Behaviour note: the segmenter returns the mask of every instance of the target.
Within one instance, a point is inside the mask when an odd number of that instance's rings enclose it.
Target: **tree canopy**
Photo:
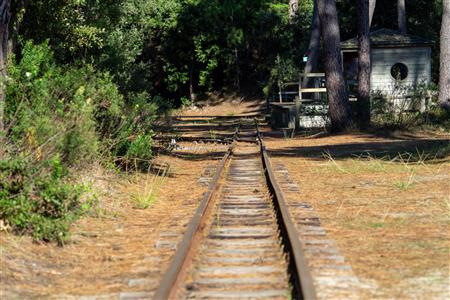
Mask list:
[[[296,16],[293,21],[289,22],[289,1],[271,0],[241,1],[233,0],[217,1],[195,0],[63,0],[43,0],[33,1],[23,0],[12,3],[13,20],[12,33],[16,46],[14,50],[18,55],[26,40],[39,44],[47,40],[57,59],[62,63],[92,63],[98,68],[110,72],[125,94],[145,91],[153,95],[160,95],[179,104],[182,97],[189,97],[190,86],[198,93],[229,88],[259,91],[270,86],[281,61],[287,61],[295,68],[301,68],[301,57],[307,48],[313,8],[313,0],[300,1]],[[409,32],[427,37],[435,41],[434,51],[437,55],[442,1],[409,0],[407,4],[407,23]],[[341,0],[337,2],[342,39],[353,38],[357,34],[356,13],[355,1]],[[392,1],[378,0],[372,27],[397,28],[397,7]],[[434,59],[434,79],[437,80],[438,62]]]

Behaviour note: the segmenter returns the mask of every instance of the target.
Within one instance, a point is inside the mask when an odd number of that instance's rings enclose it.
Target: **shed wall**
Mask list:
[[[372,61],[371,84],[371,89],[374,91],[380,90],[384,94],[390,94],[394,91],[396,84],[396,80],[391,75],[391,69],[394,64],[399,63],[405,64],[408,68],[408,77],[401,81],[401,85],[410,86],[415,86],[422,82],[431,83],[431,49],[427,47],[418,47],[416,48],[376,48],[372,49]]]

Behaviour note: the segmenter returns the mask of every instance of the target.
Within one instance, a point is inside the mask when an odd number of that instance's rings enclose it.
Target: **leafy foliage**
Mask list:
[[[0,217],[17,232],[22,234],[29,233],[37,240],[56,241],[61,245],[68,237],[69,224],[83,211],[79,200],[82,192],[82,187],[74,186],[67,181],[67,170],[57,157],[37,167],[29,158],[19,157],[6,160],[0,160]]]
[[[28,41],[24,46],[18,62],[12,59],[9,69],[9,76],[6,94],[6,112],[7,136],[9,143],[8,158],[1,160],[0,197],[1,219],[6,221],[17,233],[30,233],[34,238],[63,243],[67,236],[70,223],[80,214],[82,188],[70,183],[71,179],[68,173],[68,167],[84,167],[102,154],[108,156],[122,156],[126,159],[138,158],[147,160],[151,158],[152,134],[152,123],[155,119],[158,105],[148,101],[148,95],[144,93],[130,97],[131,105],[127,103],[109,74],[96,72],[92,65],[64,67],[57,64],[46,41],[38,46]]]
[[[387,96],[380,91],[376,91],[372,93],[371,107],[372,111],[374,126],[392,129],[409,129],[414,127],[425,126],[441,127],[448,131],[450,128],[450,119],[447,111],[438,105],[438,87],[434,84],[429,84],[421,83],[415,87],[407,85],[399,85],[395,87],[391,95]]]
[[[58,66],[53,59],[52,53],[46,43],[36,46],[29,42],[23,48],[21,62],[11,64],[9,68],[10,79],[7,88],[6,119],[10,129],[8,133],[9,138],[19,148],[21,153],[32,155],[38,160],[46,160],[56,155],[60,156],[63,162],[72,165],[89,161],[96,156],[99,148],[97,135],[104,134],[112,130],[113,120],[119,117],[123,99],[107,74],[97,74],[90,65],[80,68],[66,68]]]
[[[283,1],[255,0],[238,1],[234,0],[221,1],[191,0],[122,0],[118,1],[104,0],[91,1],[67,0],[63,1],[41,0],[27,3],[18,34],[24,40],[33,39],[37,44],[49,39],[49,44],[59,62],[88,61],[109,71],[127,99],[130,94],[146,92],[150,95],[175,99],[175,104],[180,104],[183,97],[189,96],[189,85],[200,93],[224,87],[254,86],[255,80],[261,88],[266,85],[271,70],[275,65],[276,58],[280,55],[287,57],[302,52],[307,41],[299,37],[307,34],[312,6],[312,1],[302,2],[296,26],[289,24],[287,17],[288,4]],[[16,4],[18,11],[21,4]]]

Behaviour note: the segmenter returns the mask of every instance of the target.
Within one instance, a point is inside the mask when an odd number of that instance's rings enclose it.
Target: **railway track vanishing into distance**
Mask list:
[[[248,120],[238,127],[231,145],[219,164],[207,192],[190,222],[171,263],[154,296],[155,299],[195,299],[242,298],[260,299],[264,298],[317,299],[313,283],[294,224],[291,219],[283,194],[277,182],[263,141],[256,124]]]

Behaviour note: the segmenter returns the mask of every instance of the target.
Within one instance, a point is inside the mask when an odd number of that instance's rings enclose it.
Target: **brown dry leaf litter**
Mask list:
[[[147,193],[146,189],[155,181],[153,175],[123,176],[109,173],[98,167],[89,171],[84,180],[91,182],[100,200],[97,216],[88,216],[81,219],[72,227],[72,239],[65,247],[61,248],[51,244],[37,244],[27,237],[18,237],[4,231],[0,232],[0,299],[31,298],[70,298],[83,295],[116,298],[119,292],[148,291],[155,290],[164,271],[167,267],[174,252],[174,247],[180,239],[207,186],[197,181],[207,167],[215,166],[226,150],[226,145],[180,142],[171,156],[161,155],[155,161],[162,165],[169,163],[172,175],[164,179],[156,190],[155,197],[149,208],[142,210],[135,209],[137,196]],[[233,125],[209,123],[212,128],[195,127],[202,121],[188,120],[174,124],[183,127],[178,133],[185,136],[199,132],[199,136],[226,135],[234,130]],[[259,103],[235,102],[223,101],[217,98],[210,101],[216,108],[203,108],[200,115],[224,111],[223,105],[234,108],[236,113],[251,113]]]
[[[156,193],[156,200],[147,210],[134,209],[132,196],[142,191],[152,176],[146,175],[122,177],[112,174],[93,174],[91,179],[95,178],[95,190],[102,190],[100,217],[84,217],[73,226],[71,241],[63,248],[54,245],[33,243],[29,237],[18,237],[4,232],[0,233],[1,249],[1,299],[22,298],[60,298],[66,295],[103,295],[111,298],[119,292],[142,290],[139,280],[151,290],[155,288],[174,251],[173,247],[180,238],[202,195],[206,190],[206,186],[198,185],[198,180],[202,172],[208,165],[217,163],[217,157],[210,157],[208,153],[223,153],[226,146],[206,146],[202,149],[196,150],[194,154],[201,157],[196,159],[162,156],[158,158],[159,163],[170,163],[172,175],[166,178],[163,184]]]
[[[422,159],[427,158],[424,149],[443,147],[449,147],[449,136],[442,136],[429,140],[410,138],[404,139],[384,138],[359,134],[330,137],[284,139],[266,138],[267,145],[275,162],[279,161],[286,165],[292,178],[300,185],[301,197],[313,204],[331,238],[336,240],[339,247],[361,280],[371,288],[365,291],[365,299],[450,299],[450,242],[450,157],[438,160],[423,161],[407,163],[408,155],[404,154],[393,162],[384,157],[390,152],[392,158],[396,153],[417,152]],[[372,153],[369,157],[356,157],[366,152]]]
[[[205,101],[197,102],[195,106],[187,108],[179,113],[180,116],[220,116],[224,117],[241,116],[253,116],[260,115],[266,109],[266,103],[260,99],[249,100],[236,96],[226,96],[214,94],[211,94],[209,98]]]
[[[313,204],[330,236],[336,240],[341,250],[359,277],[369,287],[365,299],[445,299],[450,298],[449,261],[450,166],[448,158],[419,164],[408,164],[399,160],[391,162],[379,158],[386,155],[430,146],[427,133],[419,137],[406,134],[398,138],[383,138],[371,135],[347,135],[331,137],[284,139],[280,133],[267,132],[267,143],[275,162],[282,162],[287,166],[291,175],[301,188],[300,196]],[[175,153],[178,158],[161,156],[159,160],[170,162],[175,176],[167,179],[154,204],[146,210],[133,210],[130,196],[145,185],[145,177],[129,183],[116,176],[100,174],[95,183],[103,182],[102,206],[105,212],[103,218],[85,217],[74,226],[72,243],[63,248],[32,243],[29,238],[16,237],[0,232],[1,270],[1,298],[10,298],[20,294],[21,298],[46,298],[52,294],[55,299],[60,295],[117,295],[117,292],[139,290],[139,282],[151,289],[155,288],[174,251],[172,246],[179,238],[206,187],[198,185],[197,180],[207,165],[218,161],[223,145],[207,150],[203,144],[177,143],[182,147]],[[239,114],[252,114],[259,110],[262,102],[242,102],[238,99],[226,100],[215,97],[211,106],[183,111],[182,115],[215,116],[231,116]],[[183,135],[211,136],[230,133],[233,129],[210,122],[186,120],[174,124]],[[351,154],[371,152],[371,158],[356,158]],[[448,146],[449,135],[432,138],[447,139]],[[137,287],[130,287],[131,279]],[[171,239],[171,233],[177,236]]]

